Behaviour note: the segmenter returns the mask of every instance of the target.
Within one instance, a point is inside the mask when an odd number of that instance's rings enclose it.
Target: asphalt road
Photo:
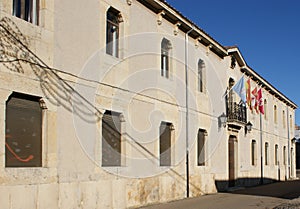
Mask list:
[[[222,193],[207,195],[195,198],[186,199],[172,202],[144,207],[141,209],[269,209],[274,208],[277,206],[283,206],[278,208],[300,208],[300,198],[296,199],[300,196],[300,180],[296,180],[294,181],[280,182],[266,185],[243,189],[237,190],[233,192],[229,193]]]

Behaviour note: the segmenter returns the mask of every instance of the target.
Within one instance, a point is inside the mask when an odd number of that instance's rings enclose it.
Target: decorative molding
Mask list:
[[[132,0],[127,0],[127,3],[130,7],[132,4]]]
[[[199,37],[195,39],[195,46],[197,49],[199,45],[201,40],[203,39],[200,37]]]
[[[231,64],[230,68],[233,69],[236,67],[236,60],[234,56],[232,54],[231,56]]]
[[[177,22],[175,25],[174,30],[174,35],[176,36],[179,32],[179,28],[181,24],[181,22]]]
[[[162,23],[163,16],[165,15],[165,11],[163,10],[161,11],[157,14],[157,21],[158,25],[161,25]]]
[[[212,50],[213,45],[211,44],[210,43],[207,47],[206,55],[208,56],[209,55],[211,48]]]

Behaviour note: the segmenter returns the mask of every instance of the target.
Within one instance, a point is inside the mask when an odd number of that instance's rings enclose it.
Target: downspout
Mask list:
[[[188,126],[189,120],[189,114],[188,89],[188,39],[189,33],[191,33],[194,29],[194,25],[185,35],[185,76],[186,94],[186,197],[189,198],[189,141],[188,143],[189,135],[189,124]]]
[[[289,109],[287,105],[287,129],[288,145],[288,152],[287,150],[288,158],[288,179],[290,179],[290,168],[291,170],[290,165],[291,160],[290,157],[291,157],[290,154],[291,154],[290,151],[290,128],[289,113]]]

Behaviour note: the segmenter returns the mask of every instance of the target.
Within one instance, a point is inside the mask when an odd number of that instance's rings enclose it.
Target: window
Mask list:
[[[205,92],[205,75],[206,77],[205,72],[206,74],[205,69],[205,65],[204,61],[200,59],[198,62],[198,91],[201,92]]]
[[[277,107],[278,106],[274,105],[274,123],[278,124],[277,123]]]
[[[293,119],[291,114],[290,116],[290,130],[294,129],[293,128]]]
[[[269,145],[266,141],[265,146],[265,165],[268,165],[269,163]]]
[[[276,143],[275,147],[275,151],[274,155],[275,153],[275,159],[274,157],[275,161],[275,165],[279,165],[278,152],[278,146]]]
[[[197,162],[198,166],[205,166],[205,145],[207,132],[205,130],[201,129],[199,129],[198,133],[198,137],[196,138],[198,138],[197,142],[198,140],[197,151]]]
[[[34,24],[37,25],[39,24],[39,0],[13,0],[13,15],[26,21]]]
[[[252,140],[251,145],[251,163],[254,167],[257,163],[257,152],[256,141],[254,140]]]
[[[102,119],[102,166],[121,166],[121,130],[120,113],[109,111],[105,111],[105,112]]]
[[[267,119],[267,112],[268,108],[267,105],[267,101],[265,98],[264,103],[264,117],[266,121]]]
[[[163,122],[162,122],[160,126],[160,136],[159,143],[160,161],[160,166],[171,166],[171,131],[173,130],[173,126],[171,123]]]
[[[286,146],[284,146],[283,149],[283,164],[286,165]]]
[[[282,114],[282,118],[283,128],[286,128],[286,120],[285,111],[283,110]]]
[[[13,93],[8,99],[6,103],[5,142],[5,167],[42,167],[42,115],[44,106],[39,97],[32,96],[18,93]]]
[[[107,12],[107,22],[106,41],[106,53],[110,55],[115,57],[119,57],[119,24],[121,21],[121,16],[120,12],[114,9],[115,8],[110,8]]]
[[[172,47],[171,42],[168,40],[164,38],[163,39],[161,43],[161,76],[168,78],[169,78],[170,64],[169,56],[170,54],[170,50]]]

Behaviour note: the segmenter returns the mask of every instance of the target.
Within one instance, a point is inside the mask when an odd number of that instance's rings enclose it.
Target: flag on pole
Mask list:
[[[246,97],[246,89],[244,77],[243,75],[238,82],[232,87],[232,90],[236,92],[236,93],[241,99],[245,104],[247,102]]]
[[[262,95],[262,89],[260,88],[257,93],[258,97],[258,100],[259,110],[261,114],[264,114],[264,105]]]
[[[251,101],[251,90],[250,79],[248,79],[246,83],[246,94],[247,104],[250,109],[251,110],[252,110]]]
[[[256,110],[257,114],[258,112],[258,100],[257,87],[256,87],[252,90],[251,94],[252,92],[251,103],[252,109]]]

